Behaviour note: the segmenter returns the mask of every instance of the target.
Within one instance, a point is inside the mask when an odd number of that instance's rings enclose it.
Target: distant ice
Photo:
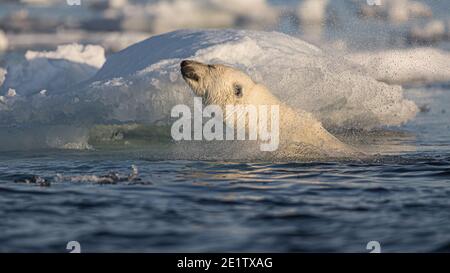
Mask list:
[[[62,1],[58,0],[20,0],[21,3],[32,5],[52,5],[61,4]]]
[[[15,89],[9,88],[7,93],[6,96],[9,97],[15,97],[17,94]]]
[[[251,27],[263,28],[269,24],[275,24],[277,17],[277,13],[276,8],[270,6],[266,0],[229,0],[225,1],[219,0],[183,0],[161,1],[162,0],[143,4],[126,5],[118,11],[123,12],[123,18],[122,27],[127,30],[148,31],[154,33],[160,33],[182,28],[217,27]]]
[[[305,0],[300,3],[297,8],[297,16],[299,20],[301,30],[306,37],[311,40],[316,41],[320,40],[325,24],[327,20],[327,7],[329,3],[329,0]]]
[[[408,38],[410,42],[429,43],[437,42],[445,38],[446,34],[446,26],[444,21],[438,20],[433,20],[423,25],[414,25],[410,30],[408,34]]]
[[[433,12],[431,8],[431,7],[424,3],[416,1],[409,1],[408,5],[408,9],[410,17],[416,18],[421,17],[431,17],[433,16]]]
[[[55,33],[12,33],[8,35],[11,46],[17,49],[26,49],[32,47],[52,47],[64,44],[76,43],[81,41],[85,44],[94,44],[102,46],[107,51],[115,52],[123,49],[133,44],[148,38],[149,34],[137,32],[88,32],[81,30],[76,30],[74,31],[59,31]]]
[[[298,7],[297,13],[302,25],[317,24],[323,24],[326,19],[326,8],[329,0],[305,0],[300,3]]]
[[[72,62],[90,65],[96,68],[100,68],[104,64],[105,60],[104,49],[101,47],[94,45],[88,45],[70,44],[72,45],[58,46],[57,51],[46,51],[42,52],[32,51],[26,51],[25,58],[29,61],[35,59],[43,58],[50,59],[64,59]]]
[[[395,23],[403,23],[413,18],[426,17],[431,17],[433,14],[432,9],[426,4],[421,2],[408,0],[379,0],[380,5],[368,5],[365,1],[361,1],[360,6],[360,11],[363,16],[368,17],[373,17],[383,19],[387,18],[390,22]]]
[[[7,71],[4,68],[0,67],[0,87],[1,87],[5,79]]]
[[[128,0],[92,0],[86,3],[92,8],[101,10],[108,9],[117,9],[122,8],[130,3],[130,1]]]
[[[58,93],[62,92],[72,85],[92,77],[103,64],[105,61],[104,49],[100,46],[71,44],[71,45],[60,46],[54,51],[46,51],[42,52],[32,51],[27,51],[23,62],[7,67],[6,79],[0,89],[0,94],[6,92],[11,88],[15,90],[18,96],[27,96],[37,94],[43,90]]]
[[[0,52],[5,51],[8,47],[8,40],[4,32],[0,29]]]
[[[370,75],[372,75],[377,79],[389,83],[403,84],[406,83],[422,83],[445,82],[450,81],[450,53],[446,51],[434,48],[417,48],[411,49],[388,50],[376,52],[363,52],[348,55],[348,59],[365,67]]]

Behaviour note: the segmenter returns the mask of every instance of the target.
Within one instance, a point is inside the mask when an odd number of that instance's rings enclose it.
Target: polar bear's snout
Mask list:
[[[191,60],[183,60],[180,65],[181,67],[182,68],[189,65],[194,64],[199,64],[201,63]]]
[[[181,69],[181,73],[184,78],[192,80],[197,81],[201,78],[200,77],[197,71],[199,69],[196,69],[197,66],[201,66],[204,65],[200,63],[195,61],[189,60],[183,60],[180,65]]]

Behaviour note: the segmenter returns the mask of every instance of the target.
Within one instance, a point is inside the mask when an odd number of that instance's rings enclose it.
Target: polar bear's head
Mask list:
[[[181,61],[181,73],[184,79],[196,95],[202,97],[205,104],[213,104],[221,106],[228,105],[251,104],[258,104],[257,96],[264,95],[266,89],[264,86],[257,84],[247,75],[241,71],[228,66],[217,64],[204,64],[199,62],[188,60]]]

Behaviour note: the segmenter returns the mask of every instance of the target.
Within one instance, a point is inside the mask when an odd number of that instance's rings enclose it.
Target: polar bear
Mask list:
[[[225,118],[227,117],[226,108],[227,105],[275,105],[279,106],[279,131],[281,148],[283,155],[292,156],[292,153],[298,153],[321,156],[342,157],[358,157],[363,155],[362,153],[340,141],[326,130],[319,121],[314,118],[310,113],[300,110],[295,110],[282,102],[269,91],[264,85],[256,83],[245,73],[237,69],[225,65],[217,64],[206,64],[191,60],[183,60],[180,65],[182,77],[195,94],[203,99],[204,105],[217,105],[223,110]]]

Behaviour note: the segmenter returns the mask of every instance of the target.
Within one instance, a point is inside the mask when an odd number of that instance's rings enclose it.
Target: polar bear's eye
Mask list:
[[[242,97],[243,93],[243,89],[241,85],[237,84],[234,84],[234,94],[238,97]]]

